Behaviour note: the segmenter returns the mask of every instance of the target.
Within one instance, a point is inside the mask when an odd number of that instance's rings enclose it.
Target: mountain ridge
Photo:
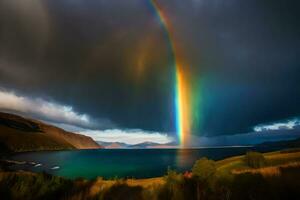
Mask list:
[[[0,112],[0,148],[1,152],[17,152],[36,151],[51,150],[86,149],[93,149],[100,148],[102,147],[98,144],[90,137],[70,132],[52,125],[33,119],[28,118],[14,114]]]
[[[129,144],[122,142],[109,142],[97,141],[97,143],[103,146],[107,149],[141,149],[158,148],[177,148],[178,146],[173,142],[160,144],[160,143],[145,141],[147,142],[143,142],[135,144]]]
[[[282,140],[276,141],[264,142],[254,146],[257,147],[269,147],[286,148],[299,148],[300,146],[300,137],[295,139],[289,140]]]

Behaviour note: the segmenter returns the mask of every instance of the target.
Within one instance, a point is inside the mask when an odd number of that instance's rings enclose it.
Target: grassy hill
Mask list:
[[[292,149],[290,150],[285,150],[267,153],[263,154],[266,160],[265,167],[262,168],[275,167],[281,167],[281,165],[284,165],[292,163],[300,163],[300,149]],[[218,172],[223,173],[232,173],[245,171],[243,172],[250,172],[248,171],[253,169],[247,165],[244,160],[244,156],[234,156],[236,157],[232,157],[222,160],[216,162]]]
[[[46,150],[53,150],[76,149],[81,149],[100,148],[100,145],[99,145],[89,137],[74,133],[68,132],[62,129],[36,120],[26,118],[12,114],[0,112],[0,152],[4,153],[11,152],[37,151]]]

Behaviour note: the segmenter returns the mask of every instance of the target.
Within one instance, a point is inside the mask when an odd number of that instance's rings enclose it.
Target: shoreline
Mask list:
[[[155,177],[140,178],[136,178],[132,176],[120,177],[116,176],[113,178],[107,178],[100,176],[95,176],[94,178],[80,177],[76,177],[72,178],[63,176],[56,175],[51,173],[48,173],[47,170],[57,170],[61,168],[62,167],[58,165],[54,165],[46,169],[39,172],[32,170],[28,169],[28,167],[44,167],[44,163],[41,163],[33,161],[16,160],[12,159],[4,158],[0,158],[0,166],[1,172],[5,171],[14,172],[28,172],[36,174],[42,173],[44,172],[52,176],[56,176],[61,177],[65,179],[71,180],[82,179],[92,181],[90,180],[95,180],[99,179],[103,180],[110,181],[117,179],[126,180],[139,180],[158,179],[162,179],[164,175]],[[288,149],[285,149],[265,152],[262,154],[266,156],[280,153],[281,154],[285,154],[285,152],[299,154],[300,150],[299,148],[292,148]],[[219,165],[222,165],[223,163],[232,162],[236,160],[240,160],[243,156],[244,154],[242,155],[231,156],[218,160],[214,161]],[[10,167],[12,166],[24,166],[23,168],[19,169],[14,169]],[[185,172],[178,172],[183,174]],[[24,153],[29,153],[27,152],[21,152]],[[37,151],[37,153],[39,152],[41,151]],[[50,152],[52,151],[48,151],[46,152]],[[79,150],[74,150],[77,151]]]
[[[36,151],[16,152],[8,154],[0,159],[2,165],[5,165],[5,169],[8,169],[12,171],[27,171],[37,173],[41,172],[45,172],[54,175],[58,175],[70,179],[74,180],[80,177],[90,180],[94,179],[101,176],[106,179],[110,180],[116,178],[114,177],[129,179],[127,178],[141,179],[150,178],[154,178],[150,175],[140,175],[127,173],[126,175],[120,175],[120,173],[116,173],[115,175],[110,174],[108,175],[102,172],[96,173],[92,176],[77,175],[71,176],[65,176],[59,172],[61,171],[56,172],[53,170],[65,170],[64,166],[59,162],[55,162],[49,163],[45,161],[37,159],[34,159],[34,154],[45,153],[45,156],[52,153],[67,152],[91,152],[95,151],[95,153],[100,152],[111,152],[126,151],[130,152],[141,151],[154,151],[154,152],[162,150],[174,152],[177,152],[189,150],[194,151],[208,149],[215,149],[242,148],[252,148],[249,146],[217,146],[213,147],[189,148],[172,149],[174,148],[163,148],[159,149],[157,148],[121,149],[107,149],[103,148],[99,149],[75,149],[57,150],[51,151],[53,150]],[[191,168],[193,163],[190,163],[186,169],[179,169],[171,163],[167,163],[162,171],[158,173],[151,175],[162,176],[167,172],[168,166],[172,166],[173,169],[179,170],[182,174]],[[226,155],[222,158],[214,159],[217,160],[224,159],[232,155]],[[194,156],[193,161],[195,161],[199,158]],[[202,155],[205,156],[210,156],[208,155]]]

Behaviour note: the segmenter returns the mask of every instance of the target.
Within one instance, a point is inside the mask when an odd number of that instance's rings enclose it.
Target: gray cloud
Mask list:
[[[80,127],[93,129],[98,128],[111,127],[114,125],[108,120],[97,120],[93,119],[87,114],[77,113],[79,112],[74,111],[73,106],[63,105],[55,102],[47,101],[43,99],[39,98],[32,98],[24,96],[18,95],[15,93],[10,91],[0,90],[0,110],[10,111],[27,114],[37,118],[51,122],[58,123]]]
[[[284,130],[293,129],[300,126],[300,120],[297,118],[293,118],[295,119],[292,119],[281,121],[265,124],[261,124],[254,127],[254,131],[259,132],[271,130]]]
[[[162,144],[166,143],[173,142],[174,139],[172,137],[165,133],[155,132],[146,131],[142,130],[136,130],[138,129],[133,130],[125,129],[127,130],[117,129],[108,129],[106,130],[101,131],[89,130],[82,130],[78,133],[83,134],[92,137],[95,141],[112,142],[123,142],[129,144],[136,144],[144,142],[153,142]]]

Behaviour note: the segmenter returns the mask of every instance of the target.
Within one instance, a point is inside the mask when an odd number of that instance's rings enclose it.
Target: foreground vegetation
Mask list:
[[[103,180],[101,177],[91,181],[80,179],[74,180],[70,180],[42,173],[38,174],[29,172],[11,172],[4,170],[0,173],[0,193],[1,199],[64,199],[68,200],[91,199],[133,199],[131,200],[166,199],[178,200],[185,199],[251,199],[298,199],[300,195],[300,150],[289,150],[284,151],[262,154],[255,152],[249,152],[244,156],[238,156],[215,162],[206,158],[196,161],[191,171],[182,174],[170,169],[164,177],[148,179],[133,179]]]

